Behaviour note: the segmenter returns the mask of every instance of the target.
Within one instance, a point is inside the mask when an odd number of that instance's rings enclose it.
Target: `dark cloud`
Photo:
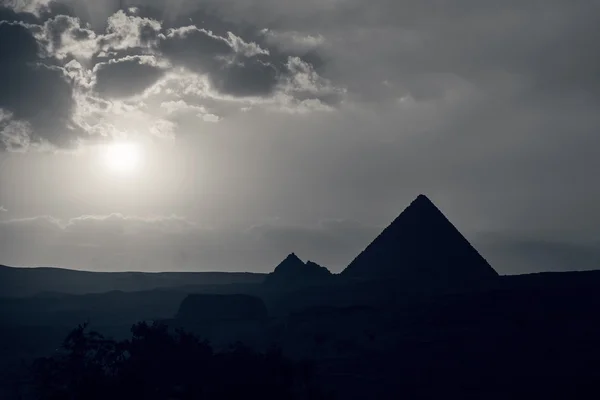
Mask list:
[[[24,22],[34,24],[39,24],[55,16],[60,15],[74,16],[72,7],[61,0],[0,0],[0,20]]]
[[[275,91],[278,85],[285,84],[287,80],[293,79],[297,73],[301,73],[306,71],[299,71],[290,64],[291,55],[278,52],[271,55],[271,50],[261,47],[259,43],[253,42],[247,42],[242,38],[230,32],[224,36],[220,36],[210,31],[191,26],[174,29],[170,29],[167,34],[161,37],[160,49],[174,64],[184,66],[190,70],[203,74],[207,74],[211,83],[216,90],[223,94],[241,97],[252,96],[269,96]],[[313,93],[309,98],[318,99],[320,95]],[[336,100],[335,95],[328,98],[332,104]],[[302,93],[293,92],[302,101]],[[303,61],[304,65],[311,65]],[[261,37],[257,33],[256,38]]]
[[[34,14],[26,12],[17,12],[11,8],[3,5],[0,2],[0,21],[15,22],[22,22],[26,23],[33,24],[38,22],[38,18]]]
[[[151,56],[129,56],[124,58],[97,64],[94,69],[96,74],[96,82],[94,88],[97,92],[105,96],[118,98],[132,96],[140,93],[149,87],[164,74],[164,69],[158,66],[155,59]]]
[[[11,113],[14,119],[27,121],[33,128],[32,136],[34,140],[44,139],[55,145],[67,145],[72,137],[71,133],[74,128],[71,122],[71,113],[74,106],[71,87],[61,67],[43,64],[38,57],[41,50],[31,31],[21,24],[15,23],[0,22],[0,79],[2,79],[2,89],[0,93],[0,108],[4,109]]]
[[[235,96],[265,96],[271,94],[278,82],[278,72],[274,66],[266,62],[256,59],[250,59],[239,62],[235,62],[226,66],[219,73],[212,77],[212,82],[215,88],[220,92]]]
[[[215,35],[211,32],[191,26],[168,30],[167,35],[163,35],[160,45],[162,52],[174,62],[184,66],[190,70],[202,73],[215,73],[223,63],[217,57],[226,57],[234,54],[234,50],[228,41],[223,37]]]
[[[19,23],[0,21],[0,61],[2,65],[15,64],[22,64],[32,62],[37,59],[39,48],[36,40],[28,29],[23,25]]]
[[[273,35],[264,34],[267,32],[272,33],[262,25],[246,19],[229,18],[221,9],[221,4],[211,4],[206,3],[196,5],[196,9],[184,13],[164,22],[165,27],[173,28],[189,25],[190,22],[221,37],[227,37],[230,32],[248,42],[256,43],[263,48],[269,49],[269,61],[274,65],[280,67],[286,64],[290,56],[300,57],[318,70],[324,65],[324,60],[316,47],[307,44],[313,37],[307,37],[299,34],[294,37],[297,41],[292,44],[283,40],[273,40]],[[152,15],[164,15],[164,12],[156,12]],[[299,46],[297,42],[303,42]]]
[[[174,62],[199,73],[207,74],[212,84],[219,92],[235,96],[262,96],[270,94],[278,83],[278,70],[268,62],[256,57],[266,52],[255,45],[246,43],[242,39],[232,35],[225,37],[218,36],[211,32],[192,26],[171,30],[162,38],[161,51]],[[235,43],[231,39],[236,39],[244,48],[235,49]],[[254,47],[254,53],[244,54],[244,50]]]
[[[75,17],[76,15],[72,7],[64,2],[59,0],[51,0],[49,1],[43,1],[40,3],[46,3],[40,5],[37,10],[37,14],[40,21],[45,21],[51,18],[58,16],[64,16]]]

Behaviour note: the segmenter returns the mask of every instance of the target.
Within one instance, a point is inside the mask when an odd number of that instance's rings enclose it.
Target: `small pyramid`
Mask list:
[[[281,263],[276,266],[273,272],[278,272],[280,273],[287,272],[301,268],[304,266],[304,262],[293,253],[290,253]]]
[[[476,284],[496,278],[498,274],[432,202],[424,195],[419,195],[371,244],[354,259],[342,273],[342,277],[351,278],[370,279],[393,278],[412,283],[443,285],[462,284]]]
[[[311,284],[319,284],[332,276],[331,272],[325,268],[309,260],[306,264],[293,253],[291,253],[275,268],[273,272],[268,275],[264,283],[267,285],[289,286],[293,286]]]

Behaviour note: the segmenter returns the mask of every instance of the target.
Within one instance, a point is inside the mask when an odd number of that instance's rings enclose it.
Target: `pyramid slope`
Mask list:
[[[315,275],[329,276],[332,274],[331,273],[327,268],[320,265],[312,261],[308,260],[305,264],[306,268],[311,269]]]
[[[462,283],[476,283],[496,278],[498,274],[432,202],[425,195],[419,195],[365,250],[358,255],[342,273],[344,277],[365,279],[396,278],[411,281],[443,284]]]

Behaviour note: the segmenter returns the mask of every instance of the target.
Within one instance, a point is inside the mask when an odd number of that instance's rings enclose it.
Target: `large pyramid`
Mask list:
[[[358,255],[342,273],[343,277],[354,279],[396,279],[411,283],[422,283],[446,286],[456,284],[476,285],[494,279],[498,274],[432,202],[425,195],[419,195],[365,250]]]

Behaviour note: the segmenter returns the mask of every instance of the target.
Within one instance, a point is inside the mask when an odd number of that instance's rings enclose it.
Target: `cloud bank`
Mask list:
[[[305,104],[323,104],[323,109],[329,109],[341,100],[344,90],[336,87],[316,73],[310,63],[291,53],[272,56],[268,48],[228,31],[218,34],[195,24],[172,27],[163,26],[163,21],[141,15],[140,9],[132,7],[109,14],[103,30],[93,30],[91,24],[70,13],[68,6],[59,7],[53,2],[16,3],[0,8],[0,78],[5,83],[0,98],[0,125],[3,148],[10,151],[26,151],[30,149],[73,148],[83,143],[112,138],[116,135],[129,136],[158,132],[159,137],[172,136],[176,129],[164,134],[164,123],[177,125],[178,120],[167,115],[159,119],[161,103],[184,101],[194,107],[205,109],[208,100],[238,111],[252,104],[267,104],[274,109],[290,110],[296,107],[306,110]],[[129,124],[120,123],[111,111],[116,108],[132,108],[153,125],[145,130],[133,130]],[[191,78],[201,83],[202,87],[192,95],[176,89]],[[207,111],[200,114],[199,122],[217,122],[223,117]],[[166,92],[162,90],[167,81],[171,87]]]

